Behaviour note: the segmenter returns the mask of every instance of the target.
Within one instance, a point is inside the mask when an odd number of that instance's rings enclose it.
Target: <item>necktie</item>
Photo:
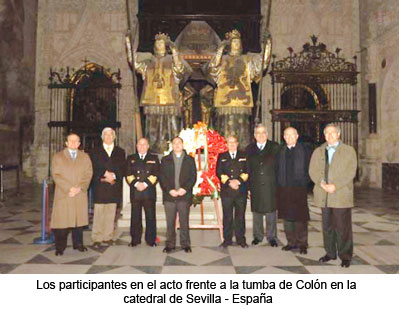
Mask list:
[[[107,146],[106,149],[107,147],[106,151],[107,149],[107,153],[110,157],[111,155],[111,146]]]
[[[262,145],[260,145],[259,148],[260,151],[262,151],[264,146]]]
[[[76,156],[76,151],[72,151],[71,154],[72,161],[73,160],[75,160]]]
[[[235,158],[235,154],[233,153],[232,152],[231,156],[234,161]]]

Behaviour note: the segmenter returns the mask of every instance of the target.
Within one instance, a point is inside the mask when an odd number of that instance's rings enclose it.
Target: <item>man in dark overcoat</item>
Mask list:
[[[146,222],[145,239],[147,245],[154,247],[156,246],[156,185],[158,181],[160,164],[157,155],[149,153],[149,141],[145,138],[139,138],[136,147],[138,153],[128,156],[126,170],[126,179],[130,187],[131,213],[131,224],[130,228],[131,240],[129,246],[134,247],[141,243],[141,238],[143,229],[142,224],[142,210],[144,209]]]
[[[221,196],[223,212],[223,234],[224,240],[220,246],[226,248],[226,247],[232,245],[232,237],[234,232],[237,244],[244,248],[248,247],[245,236],[245,213],[247,201],[247,182],[248,178],[246,157],[245,153],[238,150],[238,141],[236,136],[229,136],[227,139],[227,143],[228,151],[220,154],[218,157],[216,171],[217,175],[221,182]]]
[[[168,155],[162,158],[160,169],[160,182],[163,192],[163,200],[167,223],[167,230],[166,245],[163,252],[168,253],[175,249],[176,241],[176,229],[175,225],[176,221],[177,213],[179,214],[180,232],[180,243],[183,250],[188,253],[192,252],[189,231],[189,217],[190,207],[192,203],[193,197],[192,191],[196,181],[196,168],[194,159],[185,152],[183,148],[183,140],[179,137],[175,137],[172,141],[172,152]]]
[[[263,241],[264,235],[264,217],[266,217],[267,239],[271,246],[277,247],[277,231],[276,218],[275,195],[275,158],[279,149],[279,144],[267,139],[268,135],[267,128],[263,125],[256,125],[254,133],[256,141],[247,147],[247,156],[249,179],[249,188],[251,196],[251,210],[253,214],[253,239],[252,244],[256,245]]]
[[[101,136],[103,143],[98,147],[94,148],[91,154],[91,158],[93,165],[93,182],[92,180],[93,191],[94,213],[92,231],[92,239],[94,247],[98,247],[103,243],[107,245],[112,245],[115,229],[115,218],[117,205],[121,203],[122,195],[122,181],[124,176],[125,160],[125,151],[120,147],[115,144],[116,135],[114,129],[107,127],[103,129]]]
[[[310,154],[310,149],[305,145],[298,142],[299,135],[296,129],[292,127],[289,127],[284,130],[284,139],[286,144],[282,146],[280,151],[277,157],[276,172],[277,187],[276,192],[276,200],[278,213],[278,217],[284,220],[284,229],[288,244],[281,249],[287,251],[297,248],[299,249],[300,254],[306,254],[308,245],[308,231],[309,211],[307,201],[307,188],[310,181],[308,173]]]

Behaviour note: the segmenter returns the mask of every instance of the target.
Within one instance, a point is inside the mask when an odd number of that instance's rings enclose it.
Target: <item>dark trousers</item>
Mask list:
[[[288,245],[295,246],[301,248],[307,248],[308,246],[308,223],[306,220],[305,222],[299,221],[284,220],[284,229],[285,233],[288,243]]]
[[[76,248],[83,245],[83,227],[78,227],[74,228],[54,229],[53,230],[56,250],[62,252],[64,251],[67,245],[67,240],[69,232],[72,231],[72,238],[73,248]]]
[[[324,247],[327,254],[330,258],[336,258],[338,253],[340,260],[351,260],[353,253],[353,240],[352,229],[351,208],[330,208],[326,207],[322,209],[322,221],[323,233]]]
[[[143,230],[142,221],[142,211],[144,208],[146,225],[145,234],[145,240],[147,244],[151,245],[155,243],[156,235],[156,213],[155,200],[147,199],[143,199],[139,200],[131,200],[132,209],[131,214],[131,221],[130,232],[132,239],[132,244],[137,244],[141,243],[141,238]]]
[[[223,231],[224,241],[230,244],[232,243],[233,230],[235,235],[236,241],[239,245],[240,244],[246,243],[245,232],[245,217],[246,203],[247,201],[246,196],[239,196],[234,198],[230,197],[222,197],[223,219]]]
[[[176,222],[177,212],[179,214],[180,234],[180,244],[182,248],[190,247],[191,245],[189,230],[189,219],[190,205],[187,201],[181,200],[183,201],[168,202],[164,202],[167,224],[166,247],[171,248],[175,248],[176,244],[176,228],[175,224]]]

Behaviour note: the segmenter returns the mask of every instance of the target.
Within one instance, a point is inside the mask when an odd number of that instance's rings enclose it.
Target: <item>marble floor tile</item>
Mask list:
[[[33,264],[22,264],[9,273],[14,274],[77,274],[86,273],[91,266],[92,265],[55,265]]]
[[[1,245],[0,254],[0,263],[24,263],[28,261],[38,254],[45,250],[48,247],[44,245],[25,245],[9,244]]]
[[[235,267],[229,266],[164,266],[162,270],[162,274],[200,274],[204,273],[211,274],[235,274],[236,272],[234,268]]]
[[[305,266],[306,269],[312,274],[383,274],[383,272],[376,267],[371,265],[352,265],[348,268],[344,268],[339,265],[334,265],[336,266]]]
[[[374,230],[379,231],[396,232],[399,231],[399,224],[394,224],[386,222],[369,222],[367,223],[362,225],[362,227]]]
[[[399,265],[399,246],[379,246],[373,245],[375,246],[361,246],[355,247],[354,251],[356,255],[357,255],[364,260],[373,265],[380,265],[384,264],[393,265]]]
[[[112,246],[104,253],[101,256],[93,265],[126,265],[149,266],[161,266],[165,263],[166,254],[162,253],[163,248],[159,246],[157,247],[150,247],[143,244],[133,248],[125,246]]]
[[[302,266],[302,265],[291,252],[282,251],[280,247],[275,248],[267,246],[251,246],[247,249],[229,247],[229,252],[234,266]]]
[[[205,248],[201,247],[192,247],[192,253],[187,253],[182,250],[180,250],[168,255],[170,256],[194,265],[204,265],[221,259],[226,257],[227,255],[222,250],[219,252]],[[245,249],[239,248],[243,250]]]

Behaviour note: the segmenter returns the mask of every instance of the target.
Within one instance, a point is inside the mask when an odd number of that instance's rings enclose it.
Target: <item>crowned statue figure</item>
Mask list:
[[[179,88],[179,84],[184,78],[186,74],[191,74],[191,67],[179,56],[178,49],[167,34],[160,33],[155,36],[154,53],[150,58],[142,61],[138,61],[137,52],[131,50],[130,38],[126,36],[126,44],[129,66],[143,77],[144,84],[140,104],[143,108],[145,119],[145,131],[144,135],[149,139],[151,150],[156,153],[162,153],[168,149],[168,142],[180,133],[182,118],[182,93]],[[168,55],[168,48],[172,52]]]
[[[221,135],[228,136],[233,135],[237,136],[241,146],[246,147],[251,141],[251,131],[250,118],[254,105],[251,87],[251,82],[259,82],[270,61],[271,53],[271,38],[268,32],[265,35],[262,44],[262,52],[259,54],[254,53],[242,54],[242,48],[241,35],[236,29],[225,34],[225,40],[220,43],[216,53],[207,65],[205,69],[206,73],[215,81],[216,85],[214,96],[214,105],[216,116],[215,130],[217,129]],[[229,47],[226,55],[223,54],[226,47]]]

